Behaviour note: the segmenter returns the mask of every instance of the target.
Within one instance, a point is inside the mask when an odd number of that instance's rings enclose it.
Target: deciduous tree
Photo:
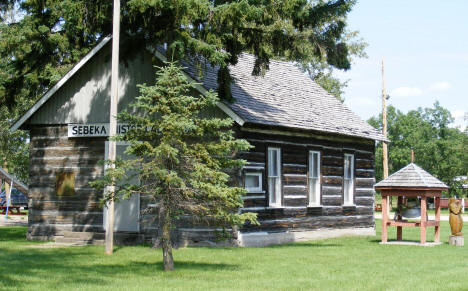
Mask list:
[[[387,116],[388,124],[389,152],[389,172],[392,173],[407,165],[411,160],[411,150],[415,151],[415,162],[423,168],[450,186],[450,195],[460,195],[462,190],[459,181],[454,180],[455,177],[467,175],[468,169],[468,135],[457,128],[449,127],[453,120],[449,111],[436,102],[433,108],[419,108],[416,110],[412,110],[405,114],[393,106],[389,106]],[[378,145],[376,153],[376,180],[382,180],[382,146]],[[369,120],[370,124],[377,128],[381,128],[381,115],[374,117]]]

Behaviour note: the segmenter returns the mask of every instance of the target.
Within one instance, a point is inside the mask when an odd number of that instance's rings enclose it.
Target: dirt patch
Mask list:
[[[8,220],[5,219],[5,215],[1,215],[0,218],[0,226],[27,226],[28,224],[28,216],[26,215],[17,215],[19,216],[10,215],[8,216]]]

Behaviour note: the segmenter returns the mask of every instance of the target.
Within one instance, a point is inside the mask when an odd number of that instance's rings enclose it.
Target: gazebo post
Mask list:
[[[397,226],[397,240],[400,241],[402,240],[402,226]],[[397,209],[400,209],[402,204],[403,197],[402,196],[398,196]],[[401,215],[398,215],[397,220],[401,220],[402,219]]]
[[[421,209],[421,213],[420,238],[420,242],[421,244],[425,244],[426,242],[426,231],[427,217],[426,219],[427,211],[426,207],[427,203],[427,199],[425,194],[424,193],[421,197],[421,203],[420,205]]]
[[[440,241],[440,202],[440,196],[436,196],[438,197],[435,197],[435,220],[437,224],[435,227],[434,242],[439,243]]]
[[[382,228],[381,241],[384,243],[386,243],[388,238],[387,229],[388,214],[387,210],[388,200],[388,196],[382,190]]]

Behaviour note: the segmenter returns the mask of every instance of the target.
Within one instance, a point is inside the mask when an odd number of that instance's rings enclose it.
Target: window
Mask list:
[[[320,189],[320,151],[309,151],[309,169],[308,174],[309,196],[309,206],[319,206],[321,202],[320,199],[320,194],[321,196]]]
[[[280,148],[268,148],[268,182],[269,204],[270,206],[275,207],[281,206],[281,169],[280,152]]]
[[[244,182],[244,186],[248,191],[249,192],[262,192],[262,173],[260,172],[246,172],[244,178],[245,178]]]
[[[344,157],[344,190],[343,188],[344,196],[344,205],[354,205],[354,155],[352,154],[345,154]]]

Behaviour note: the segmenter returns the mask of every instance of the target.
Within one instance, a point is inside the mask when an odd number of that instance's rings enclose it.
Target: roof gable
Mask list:
[[[380,188],[410,188],[408,187],[417,188],[443,188],[448,189],[448,186],[415,164],[410,162],[410,164],[396,172],[391,175],[373,186],[377,189]]]

